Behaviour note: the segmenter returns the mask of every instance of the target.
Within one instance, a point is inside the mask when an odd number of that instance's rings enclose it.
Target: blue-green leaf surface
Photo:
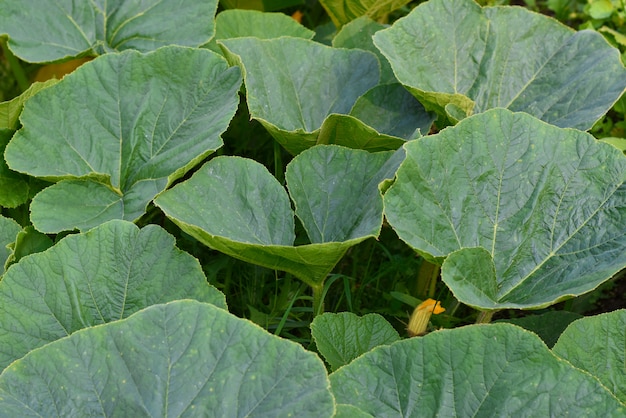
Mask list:
[[[626,407],[593,377],[554,355],[536,335],[510,324],[471,325],[451,330],[445,330],[379,347],[367,353],[330,375],[331,387],[337,403],[353,405],[374,417],[395,416],[495,417],[550,416],[620,417],[626,415]]]
[[[381,84],[388,83],[398,83],[390,65],[386,58],[374,44],[372,37],[378,31],[386,28],[390,25],[385,25],[377,22],[366,16],[362,16],[344,25],[332,40],[332,46],[338,48],[363,49],[375,53],[379,59],[381,66]]]
[[[350,247],[368,238],[377,236],[382,225],[382,201],[377,182],[392,177],[403,156],[403,152],[376,154],[335,146],[319,146],[304,152],[289,164],[286,175],[289,188],[296,207],[296,213],[306,226],[311,244],[295,246],[294,217],[286,191],[264,166],[251,160],[235,157],[217,157],[206,164],[189,179],[160,195],[155,202],[177,225],[204,244],[239,259],[274,269],[290,272],[311,286],[318,286]],[[338,208],[352,207],[349,213]]]
[[[407,156],[398,170],[396,180],[385,195],[385,215],[399,237],[424,256],[442,264],[442,278],[460,301],[484,309],[545,307],[564,299],[590,291],[626,266],[626,237],[623,233],[626,214],[626,157],[614,147],[597,141],[588,133],[552,126],[524,113],[513,113],[504,109],[496,109],[471,117],[439,133],[405,144]]]
[[[368,314],[361,317],[349,312],[327,313],[316,316],[311,325],[311,332],[318,350],[334,370],[349,363],[356,358],[378,346],[392,343],[401,339],[398,333],[382,316],[375,314]]]
[[[626,374],[624,370],[626,362],[626,310],[622,309],[616,311],[600,315],[583,318],[573,322],[569,326],[563,333],[553,348],[553,352],[577,367],[588,372],[599,379],[621,402],[626,403]]]
[[[196,47],[209,41],[214,31],[213,20],[217,6],[217,0],[147,0],[137,1],[115,0],[55,0],[51,2],[47,0],[0,0],[0,33],[8,34],[9,40],[8,44],[15,55],[28,62],[48,62],[81,55],[99,55],[105,53],[133,49],[146,52],[168,45],[176,45]]]
[[[395,171],[404,157],[404,151],[372,153],[335,146],[319,146],[310,149],[294,158],[288,166],[285,176],[289,192],[295,204],[295,212],[306,230],[311,242],[316,243],[349,241],[367,236],[377,236],[382,225],[382,201],[378,185],[386,179],[393,178]]]
[[[332,48],[306,39],[287,37],[267,40],[249,37],[219,41],[230,62],[242,66],[246,85],[247,101],[251,117],[258,120],[284,148],[295,155],[317,143],[318,132],[327,117],[332,114],[348,114],[358,98],[379,82],[380,65],[375,55],[367,51]]]
[[[197,259],[175,248],[175,238],[154,224],[140,229],[130,222],[116,220],[109,222],[82,234],[68,236],[47,251],[26,257],[9,267],[0,284],[0,369],[34,349],[85,328],[124,318],[139,310],[151,305],[183,298],[191,298],[225,307],[225,296],[208,284]]]
[[[626,70],[620,60],[618,50],[610,46],[600,34],[594,31],[577,32],[544,15],[531,12],[525,8],[500,6],[482,8],[472,0],[431,0],[418,6],[407,16],[396,21],[390,28],[374,34],[374,43],[389,60],[397,78],[429,109],[454,122],[467,116],[497,107],[526,112],[554,125],[587,130],[612,107],[626,88]]]
[[[0,412],[7,417],[210,417],[331,417],[335,411],[325,368],[320,359],[297,344],[271,335],[249,321],[238,318],[212,305],[186,300],[150,307],[123,320],[84,330],[33,351],[7,368],[0,376]]]
[[[57,232],[74,229],[85,230],[111,219],[135,220],[142,215],[152,198],[222,144],[220,136],[226,129],[238,105],[237,93],[241,80],[238,68],[229,68],[223,57],[206,50],[177,47],[166,47],[145,55],[132,51],[116,54],[108,54],[85,64],[57,84],[42,91],[27,101],[21,119],[23,125],[6,148],[5,157],[11,169],[58,182],[35,197],[31,206],[33,225],[42,232]]]

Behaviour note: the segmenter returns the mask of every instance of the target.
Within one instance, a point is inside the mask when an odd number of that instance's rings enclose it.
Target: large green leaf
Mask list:
[[[166,45],[199,46],[209,41],[213,34],[213,19],[217,6],[217,0],[177,0],[147,0],[137,1],[115,0],[56,0],[52,2],[45,0],[0,0],[0,33],[6,33],[9,37],[8,45],[16,56],[30,62],[44,62],[82,55],[98,55],[108,52],[132,49],[147,52]]]
[[[382,214],[383,210],[381,194],[377,186],[386,179],[392,178],[404,155],[402,151],[396,153],[388,152],[372,153],[335,146],[317,146],[294,158],[288,166],[285,175],[289,192],[295,204],[295,212],[306,230],[309,238],[314,243],[341,242],[359,239],[366,236],[377,236],[382,225]]]
[[[626,237],[623,233],[626,213],[626,157],[614,147],[597,141],[587,133],[548,125],[525,113],[513,113],[505,109],[495,109],[472,117],[435,135],[405,144],[407,156],[398,171],[396,180],[385,195],[385,215],[400,238],[423,255],[436,262],[445,261],[442,266],[442,278],[460,301],[484,309],[544,307],[569,297],[590,291],[626,266]]]
[[[373,416],[474,416],[479,417],[550,416],[620,417],[626,415],[626,408],[595,379],[552,354],[536,335],[510,324],[471,325],[453,330],[445,330],[379,347],[357,359],[330,375],[332,391],[338,403],[353,405]]]
[[[389,60],[397,78],[430,110],[434,110],[452,122],[497,106],[526,112],[557,126],[590,129],[594,122],[604,115],[626,89],[626,70],[620,61],[619,52],[608,44],[600,34],[594,31],[576,32],[548,17],[517,7],[481,7],[471,0],[432,0],[418,6],[406,17],[395,22],[393,26],[374,35],[374,43]]]
[[[382,200],[377,184],[385,179],[392,177],[404,154],[370,154],[364,151],[334,146],[319,146],[304,152],[289,164],[286,177],[296,208],[296,212],[309,232],[312,244],[295,246],[294,217],[286,191],[264,166],[251,160],[234,157],[218,157],[206,164],[188,180],[161,194],[155,202],[177,225],[204,244],[239,259],[274,269],[290,272],[308,284],[317,287],[350,247],[368,238],[377,236],[382,225]]]
[[[4,217],[0,215],[0,277],[4,272],[4,267],[5,263],[9,256],[10,256],[11,252],[7,246],[12,243],[16,240],[17,235],[22,229],[19,224],[12,219]]]
[[[247,102],[252,118],[259,120],[278,142],[290,152],[296,154],[316,144],[319,131],[326,118],[332,114],[348,114],[358,98],[379,82],[380,65],[375,55],[367,51],[332,48],[306,39],[284,37],[266,40],[255,38],[226,39],[219,42],[230,62],[243,68],[247,94]]]
[[[151,225],[141,229],[126,221],[114,220],[82,234],[68,236],[47,251],[24,258],[9,268],[0,283],[0,369],[36,348],[71,334],[80,329],[124,318],[139,310],[151,305],[183,298],[191,298],[225,307],[224,295],[208,284],[198,261],[175,247],[175,239],[158,226]]]
[[[332,40],[332,46],[338,48],[364,49],[376,54],[381,65],[381,72],[380,83],[398,83],[390,65],[386,58],[374,44],[372,38],[375,33],[389,26],[374,21],[365,15],[345,24]]]
[[[626,362],[626,311],[622,309],[609,313],[580,319],[570,324],[558,340],[553,349],[554,353],[568,361],[575,366],[588,372],[595,376],[624,403],[626,403],[626,374],[624,370]]]
[[[152,198],[222,144],[220,136],[226,129],[238,105],[238,91],[241,81],[238,68],[230,68],[221,56],[206,50],[177,47],[165,47],[145,55],[133,51],[105,55],[84,65],[55,85],[42,91],[26,102],[21,118],[23,128],[18,131],[7,147],[5,157],[11,169],[58,182],[35,197],[31,206],[33,225],[42,232],[57,232],[76,228],[85,230],[111,219],[135,220],[141,216]]]
[[[316,317],[311,324],[311,332],[318,350],[322,354],[333,370],[345,365],[361,355],[378,346],[392,343],[400,339],[398,332],[381,316],[377,314],[370,314],[360,317],[349,312],[336,313],[325,313]]]
[[[34,351],[11,365],[0,376],[0,412],[7,417],[55,416],[66,417],[257,417],[329,417],[333,415],[334,406],[325,369],[317,355],[303,349],[301,345],[273,336],[248,321],[238,318],[212,305],[186,300],[150,307],[124,320],[84,330]]]
[[[385,18],[391,12],[401,7],[410,2],[410,0],[320,0],[320,2],[329,15],[335,26],[339,27],[361,16],[367,16],[375,20]]]

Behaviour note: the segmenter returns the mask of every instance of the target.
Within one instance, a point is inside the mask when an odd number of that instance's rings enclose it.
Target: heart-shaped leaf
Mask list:
[[[174,238],[158,226],[150,225],[141,230],[132,223],[117,220],[109,222],[82,234],[68,236],[47,251],[26,257],[10,267],[0,283],[0,369],[34,349],[84,328],[124,318],[139,310],[151,305],[183,298],[192,298],[226,307],[224,295],[208,283],[197,260],[176,248]]]
[[[217,0],[181,0],[177,1],[147,0],[137,1],[113,0],[94,0],[90,1],[56,0],[52,3],[46,0],[0,0],[0,31],[9,35],[8,44],[14,54],[28,62],[48,62],[81,55],[98,55],[108,52],[133,49],[146,52],[168,45],[176,45],[197,47],[209,41],[214,32],[213,21],[217,7]]]
[[[358,98],[379,82],[380,65],[375,55],[367,51],[332,48],[306,39],[285,37],[267,40],[252,38],[227,39],[219,42],[230,62],[243,68],[247,94],[247,101],[251,117],[258,120],[282,146],[294,155],[316,144],[319,131],[326,118],[332,114],[348,114]],[[327,73],[332,67],[332,77]]]
[[[608,392],[596,379],[552,354],[536,335],[508,323],[472,326],[434,332],[422,337],[399,341],[388,346],[380,346],[330,375],[332,390],[337,403],[353,405],[375,417],[384,416],[579,416],[618,417],[626,415],[626,407]]]
[[[620,60],[619,51],[609,45],[601,35],[594,31],[576,32],[548,17],[517,7],[481,7],[471,0],[431,0],[418,6],[406,17],[396,21],[391,28],[377,32],[374,36],[374,43],[389,60],[397,78],[429,109],[454,122],[472,114],[499,107],[526,112],[557,126],[588,129],[611,108],[626,88],[626,70]]]
[[[348,312],[337,313],[325,313],[316,317],[311,324],[311,332],[319,351],[334,370],[349,363],[354,359],[380,345],[389,344],[401,339],[398,333],[382,316],[375,314],[368,314],[361,317]]]
[[[368,238],[377,236],[382,225],[382,200],[377,184],[392,176],[403,157],[402,153],[384,153],[376,154],[334,146],[319,146],[302,153],[289,164],[286,176],[289,189],[296,206],[296,212],[308,232],[312,244],[295,246],[294,217],[286,191],[264,166],[251,160],[234,157],[218,157],[206,164],[188,180],[161,194],[155,202],[178,226],[204,244],[242,260],[274,269],[290,272],[313,287],[319,287],[327,275],[350,247]],[[344,211],[344,207],[351,207],[352,211]]]
[[[3,415],[17,417],[38,416],[145,417],[213,416],[218,417],[254,416],[277,417],[329,417],[333,415],[334,406],[325,369],[319,358],[313,353],[305,351],[300,345],[271,335],[249,321],[238,318],[212,305],[187,300],[149,307],[124,320],[84,330],[34,351],[11,365],[0,376],[0,409]]]
[[[485,309],[545,307],[563,299],[590,291],[626,266],[626,237],[623,233],[623,220],[626,215],[626,157],[614,147],[597,141],[587,133],[548,125],[525,113],[513,113],[505,109],[495,109],[472,117],[437,134],[404,144],[408,156],[398,169],[396,181],[385,194],[385,215],[400,238],[430,260],[442,263],[442,278],[460,301],[475,307]]]
[[[85,64],[57,84],[42,91],[27,101],[21,117],[23,128],[18,131],[7,147],[5,157],[10,169],[60,182],[36,195],[31,206],[31,220],[39,231],[52,233],[76,228],[85,230],[111,219],[135,220],[141,216],[152,198],[222,144],[220,136],[226,129],[237,108],[241,80],[238,68],[229,68],[223,58],[207,50],[172,47],[166,47],[145,55],[132,51],[116,54],[108,54]]]
[[[624,347],[626,339],[626,310],[622,309],[609,313],[591,317],[582,318],[570,324],[560,337],[553,349],[554,353],[579,368],[588,372],[599,379],[617,398],[626,404],[626,375],[623,370],[626,360]]]

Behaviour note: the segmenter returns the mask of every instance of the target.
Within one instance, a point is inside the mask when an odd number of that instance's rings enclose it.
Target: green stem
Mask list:
[[[417,280],[417,295],[421,297],[431,298],[435,296],[437,282],[440,272],[440,266],[429,262],[423,259],[419,270]]]
[[[28,89],[30,83],[26,74],[19,61],[13,54],[10,50],[7,45],[6,39],[2,39],[0,42],[0,46],[2,47],[3,53],[5,57],[22,92]]]
[[[312,286],[313,294],[313,309],[314,317],[324,312],[324,287],[323,283],[317,286]]]
[[[476,322],[476,324],[485,323],[490,323],[493,316],[496,311],[494,310],[491,310],[487,311],[481,311],[478,315]]]
[[[284,182],[284,170],[281,152],[281,147],[279,143],[275,140],[273,140],[274,150],[273,148],[274,154],[274,166],[275,176],[281,184]]]

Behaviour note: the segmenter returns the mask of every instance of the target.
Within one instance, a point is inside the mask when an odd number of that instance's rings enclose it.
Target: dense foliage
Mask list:
[[[522,6],[469,0],[389,1],[358,0],[142,1],[74,1],[0,0],[1,59],[0,153],[0,416],[483,416],[624,416],[626,405],[623,342],[626,337],[626,269],[626,101],[624,5],[609,0],[526,2]]]

